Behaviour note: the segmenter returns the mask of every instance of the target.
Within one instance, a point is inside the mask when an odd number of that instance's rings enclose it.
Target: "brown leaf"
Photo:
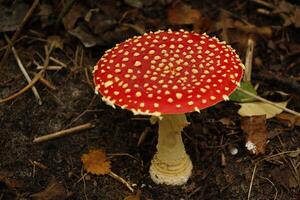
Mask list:
[[[278,114],[274,117],[278,120],[287,124],[288,127],[294,128],[294,126],[300,126],[300,117],[284,112],[279,114]]]
[[[200,26],[201,20],[201,14],[199,10],[194,9],[189,5],[181,3],[176,3],[176,4],[172,6],[167,10],[168,20],[171,24],[180,25],[186,25],[191,24],[195,26]]]
[[[124,200],[140,200],[141,196],[141,192],[139,189],[135,195],[130,195],[124,198]]]
[[[99,149],[100,150],[90,150],[87,154],[83,154],[81,158],[82,161],[85,169],[88,172],[93,174],[100,175],[108,174],[111,170],[110,162],[106,155],[106,154],[103,150]]]
[[[246,133],[246,146],[247,148],[251,153],[256,155],[265,153],[266,144],[267,140],[266,115],[258,115],[257,116],[245,117],[242,118],[241,126],[242,130]]]
[[[67,199],[70,195],[70,194],[65,188],[62,183],[57,182],[54,178],[53,180],[51,180],[49,184],[43,191],[36,193],[30,196],[32,197],[36,200],[62,200]]]
[[[79,4],[75,4],[68,13],[64,16],[62,21],[66,30],[70,30],[74,28],[76,23],[79,18],[83,18],[88,11],[83,5]]]
[[[98,42],[96,37],[84,26],[82,25],[80,25],[75,28],[71,30],[68,31],[69,33],[79,39],[83,44],[86,48],[92,47],[96,45],[97,43]]]
[[[276,5],[276,9],[272,12],[275,14],[280,14],[280,16],[284,21],[283,27],[284,26],[294,25],[297,29],[298,28],[300,27],[300,7],[296,5],[294,5],[286,1],[278,1],[280,2]]]

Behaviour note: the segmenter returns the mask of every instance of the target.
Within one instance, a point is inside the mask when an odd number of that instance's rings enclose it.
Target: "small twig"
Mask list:
[[[275,157],[291,153],[299,152],[299,149],[294,150],[286,151],[285,151],[272,155],[267,156],[257,161],[256,163],[258,163],[265,160]]]
[[[17,92],[14,94],[10,96],[3,99],[0,99],[0,104],[14,99],[22,94],[28,90],[42,77],[45,70],[45,68],[43,69],[37,74],[36,75],[29,84],[22,89]]]
[[[129,120],[142,121],[149,121],[149,118],[143,117],[133,117]]]
[[[27,12],[25,16],[20,24],[17,28],[17,29],[13,35],[11,41],[11,43],[9,43],[6,49],[6,51],[0,63],[0,68],[2,68],[6,61],[8,56],[10,53],[12,46],[18,37],[21,31],[28,20],[31,16],[33,12],[37,6],[39,2],[39,0],[34,0],[31,7],[30,8]]]
[[[243,93],[258,100],[269,104],[273,106],[283,110],[289,113],[293,114],[297,116],[300,116],[300,113],[299,113],[295,111],[282,106],[274,103],[274,102],[268,100],[254,94],[240,87],[237,87],[237,91],[238,90]]]
[[[41,83],[42,83],[46,86],[52,90],[56,90],[56,87],[51,83],[47,80],[45,78],[41,77],[40,79]]]
[[[273,10],[274,8],[275,10],[276,6],[272,4],[262,0],[250,0],[255,3],[266,7]]]
[[[111,153],[106,155],[110,158],[112,158],[116,156],[127,156],[135,160],[140,161],[138,159],[131,155],[127,153]]]
[[[255,164],[254,167],[252,175],[250,184],[248,192],[247,200],[250,200],[252,188],[255,175],[257,166],[257,164]]]
[[[94,127],[95,126],[90,123],[86,123],[86,124],[81,125],[67,129],[53,133],[46,135],[34,138],[33,143],[38,143],[54,139],[65,136],[70,135],[72,133],[84,130],[89,129]]]
[[[253,55],[255,43],[253,39],[250,37],[248,40],[248,45],[246,53],[245,62],[245,71],[243,79],[243,81],[247,82],[251,82],[252,67]]]
[[[134,192],[134,190],[126,180],[124,180],[124,179],[113,172],[112,171],[107,175],[109,175],[113,178],[124,184],[131,192]]]
[[[50,57],[49,59],[59,65],[65,68],[67,67],[67,65],[59,60],[53,57]]]
[[[271,11],[267,10],[268,9],[259,8],[257,9],[256,10],[257,13],[269,16],[271,16]]]
[[[15,48],[12,45],[12,51],[15,58],[20,69],[28,83],[30,83],[32,81],[29,75],[23,65],[21,61]],[[34,95],[37,100],[39,105],[42,105],[42,101],[40,96],[35,86],[32,86],[31,88]],[[8,43],[10,43],[9,39],[6,37]]]
[[[138,141],[137,146],[139,147],[144,141],[147,136],[151,131],[152,129],[150,127],[146,127],[142,133],[141,134]]]
[[[275,189],[275,193],[274,200],[276,200],[277,199],[278,191],[275,185],[271,180],[267,178],[262,176],[257,176],[268,181]]]
[[[47,70],[49,70],[58,71],[64,68],[61,66],[51,66],[53,65],[49,66],[48,65]],[[38,63],[34,63],[38,66],[37,67],[36,69],[41,69],[44,67],[36,64]]]
[[[83,182],[83,187],[85,199],[88,200],[87,194],[86,191],[86,185],[85,178],[87,175],[87,173],[83,174],[83,167],[81,170],[81,176],[80,181],[82,178]]]
[[[95,88],[91,80],[90,79],[90,75],[88,66],[87,68],[86,66],[84,70],[85,72],[85,76],[87,83],[92,90],[94,91],[94,87]]]
[[[34,86],[35,83],[42,78],[44,73],[47,69],[49,61],[49,57],[51,52],[53,48],[53,46],[50,46],[48,50],[48,48],[46,44],[44,47],[45,51],[45,57],[42,69],[41,70],[28,85],[16,93],[6,98],[2,99],[0,99],[0,104],[14,99],[25,92],[33,86]],[[13,41],[10,41],[12,42],[8,44],[12,44]],[[0,67],[1,69],[1,64]]]

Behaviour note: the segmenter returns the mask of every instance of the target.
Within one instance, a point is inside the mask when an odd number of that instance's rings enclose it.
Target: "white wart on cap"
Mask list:
[[[136,36],[121,43],[106,52],[94,68],[94,80],[96,87],[96,92],[100,92],[103,96],[103,100],[112,106],[116,105],[130,110],[137,114],[159,115],[162,114],[180,114],[200,110],[211,106],[223,100],[228,100],[228,96],[233,92],[241,80],[243,73],[243,65],[239,57],[232,48],[214,37],[209,37],[208,35],[189,32],[183,30],[177,31],[168,30],[147,33],[141,36]]]

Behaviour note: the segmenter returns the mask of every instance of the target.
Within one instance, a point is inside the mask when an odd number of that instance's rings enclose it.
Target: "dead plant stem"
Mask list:
[[[124,180],[124,179],[113,172],[109,172],[109,174],[107,175],[109,175],[113,178],[124,184],[131,192],[134,192],[134,190],[126,180]]]
[[[23,65],[15,48],[14,47],[13,45],[12,47],[11,46],[12,50],[12,51],[15,58],[20,69],[28,83],[30,83],[32,81],[29,75]],[[31,88],[34,95],[37,100],[39,105],[42,105],[42,101],[40,96],[35,86],[32,86]],[[8,43],[10,44],[12,42],[6,37],[5,37]]]
[[[37,74],[36,75],[29,84],[22,89],[10,96],[3,99],[0,99],[0,104],[5,103],[5,102],[10,101],[14,99],[22,94],[28,90],[43,76],[44,70],[44,69],[42,70]]]
[[[253,39],[250,37],[248,40],[248,45],[246,53],[245,62],[245,73],[243,79],[243,81],[247,82],[251,82],[252,67],[253,55],[255,43]]]
[[[257,166],[257,164],[255,164],[254,167],[252,175],[250,184],[248,192],[247,200],[250,200],[252,188],[255,175]]]
[[[67,129],[60,131],[56,132],[46,135],[34,138],[33,143],[38,143],[54,139],[65,136],[69,135],[76,132],[92,128],[95,126],[90,123],[86,123],[86,124],[81,125]]]

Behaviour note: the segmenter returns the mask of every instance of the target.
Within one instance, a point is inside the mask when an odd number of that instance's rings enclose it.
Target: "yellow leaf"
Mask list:
[[[109,159],[107,158],[106,154],[103,150],[99,149],[100,150],[90,150],[87,154],[83,154],[81,158],[82,161],[85,169],[87,172],[98,175],[102,175],[107,174],[111,172],[111,168]]]
[[[241,107],[238,112],[239,115],[244,116],[265,115],[266,115],[267,120],[268,119],[273,117],[278,114],[282,112],[283,110],[267,103],[261,102],[252,102],[250,103],[240,103],[238,104],[242,106]],[[288,101],[283,101],[285,102],[274,103],[276,104],[285,107],[287,106]]]

